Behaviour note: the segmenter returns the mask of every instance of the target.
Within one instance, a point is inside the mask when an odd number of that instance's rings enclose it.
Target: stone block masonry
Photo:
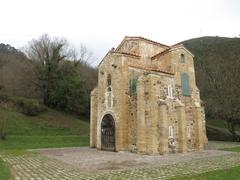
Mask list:
[[[201,104],[200,93],[196,85],[193,54],[181,44],[169,46],[140,37],[125,37],[116,49],[112,49],[108,52],[99,65],[98,86],[91,92],[91,117],[90,140],[90,146],[95,147],[100,150],[121,151],[129,151],[141,154],[145,154],[154,155],[158,154],[162,155],[172,153],[183,153],[191,151],[201,151],[207,142],[205,123],[205,119],[204,108]]]

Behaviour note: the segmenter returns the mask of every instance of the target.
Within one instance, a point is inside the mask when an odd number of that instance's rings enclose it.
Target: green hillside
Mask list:
[[[87,146],[89,141],[89,124],[88,119],[84,118],[80,118],[76,116],[64,113],[48,108],[48,110],[36,116],[28,116],[18,111],[13,108],[7,108],[0,104],[0,117],[5,119],[6,124],[5,129],[7,135],[7,139],[3,141],[0,140],[0,149],[28,149],[35,148],[58,147],[83,146]]]

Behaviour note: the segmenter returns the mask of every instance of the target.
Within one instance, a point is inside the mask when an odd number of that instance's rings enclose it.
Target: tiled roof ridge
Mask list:
[[[180,42],[180,43],[175,44],[169,47],[173,48],[178,47],[180,46],[185,47],[183,43]]]
[[[141,36],[127,36],[124,38],[135,38],[144,40],[152,43],[158,45],[168,47],[170,46],[163,44],[156,41],[151,40],[147,38],[145,38]]]

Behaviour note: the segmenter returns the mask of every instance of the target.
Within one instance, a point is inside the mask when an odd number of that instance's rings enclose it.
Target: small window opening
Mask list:
[[[188,125],[187,127],[187,138],[190,139],[191,137],[190,127]]]
[[[111,87],[108,87],[107,90],[109,92],[111,92],[112,88],[111,90]]]
[[[167,97],[172,98],[173,98],[173,90],[172,85],[168,85]]]
[[[180,58],[180,62],[183,63],[185,63],[185,55],[183,54],[181,54]]]
[[[107,85],[110,86],[111,86],[111,76],[112,75],[108,74],[107,79]]]
[[[169,138],[173,138],[173,127],[171,126],[169,126]]]

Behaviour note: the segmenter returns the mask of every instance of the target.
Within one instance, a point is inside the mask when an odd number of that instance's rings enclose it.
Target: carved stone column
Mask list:
[[[97,108],[98,108],[97,105],[97,89],[94,89],[91,93],[91,104],[90,121],[90,147],[96,147],[96,139],[97,137],[96,138],[97,132],[97,113],[98,115]]]
[[[141,77],[138,79],[137,86],[137,145],[136,143],[137,147],[138,153],[143,154],[147,153],[146,152],[146,135],[145,118],[145,104],[144,93],[145,89],[144,84],[144,79],[145,78]]]
[[[153,101],[155,100],[151,101],[153,102],[152,107],[152,112],[151,110],[152,116],[151,115],[152,119],[152,125],[151,129],[152,133],[152,154],[156,154],[160,153],[158,151],[159,144],[158,139],[158,105],[156,101],[157,100]]]
[[[159,152],[162,156],[163,155],[168,153],[168,130],[167,113],[167,106],[165,102],[165,101],[160,99],[157,103],[158,103],[158,114],[159,128],[160,132],[159,143]]]
[[[205,114],[205,110],[204,106],[201,105],[201,110],[202,114],[200,115],[202,115],[203,125],[203,138],[204,144],[207,144],[208,142],[207,134],[206,133],[206,123]]]
[[[186,135],[187,137],[186,130],[186,120],[184,104],[182,103],[178,100],[176,106],[178,122],[178,143],[179,145],[178,152],[183,153],[187,151],[187,139]]]
[[[204,147],[204,141],[203,137],[204,139],[203,132],[203,121],[201,113],[201,108],[199,104],[197,103],[195,103],[195,119],[196,123],[195,121],[196,133],[196,149],[198,150],[202,150]]]

